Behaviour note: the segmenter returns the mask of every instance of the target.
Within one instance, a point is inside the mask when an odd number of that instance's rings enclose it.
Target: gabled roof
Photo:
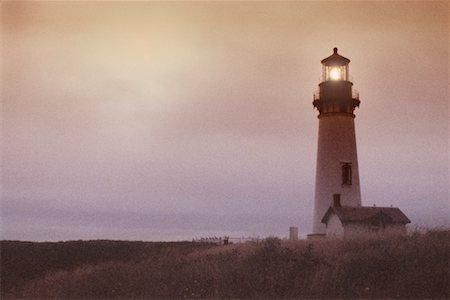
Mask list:
[[[342,223],[356,222],[360,222],[369,221],[377,219],[383,219],[387,223],[399,223],[403,224],[410,223],[410,220],[406,216],[399,208],[393,207],[355,207],[341,206],[339,207],[331,206],[327,211],[321,221],[323,223],[327,223],[329,218],[332,213],[336,214]]]

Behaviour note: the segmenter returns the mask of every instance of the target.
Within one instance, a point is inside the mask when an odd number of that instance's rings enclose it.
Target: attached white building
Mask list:
[[[346,237],[367,236],[372,234],[393,235],[406,234],[406,229],[405,225],[411,222],[400,209],[395,207],[367,207],[363,206],[357,207],[341,206],[337,196],[333,205],[329,207],[321,221],[326,225],[326,237]]]

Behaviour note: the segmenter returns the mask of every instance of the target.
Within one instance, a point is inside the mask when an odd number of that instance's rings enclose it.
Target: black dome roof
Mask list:
[[[333,54],[330,56],[322,60],[321,63],[325,65],[345,65],[349,63],[350,61],[349,59],[342,56],[337,53],[338,49],[336,48],[333,49]]]

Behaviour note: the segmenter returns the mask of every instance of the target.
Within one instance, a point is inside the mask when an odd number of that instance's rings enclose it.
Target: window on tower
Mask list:
[[[341,169],[342,167],[342,185],[352,185],[352,168],[351,163],[343,163]]]

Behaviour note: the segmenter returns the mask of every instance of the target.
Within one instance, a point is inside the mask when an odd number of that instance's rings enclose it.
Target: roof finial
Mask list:
[[[335,47],[333,49],[334,54],[337,54],[338,49],[339,48]]]

